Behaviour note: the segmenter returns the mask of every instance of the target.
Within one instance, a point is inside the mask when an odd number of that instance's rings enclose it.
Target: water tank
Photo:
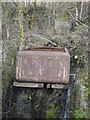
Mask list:
[[[42,83],[56,83],[67,84],[69,82],[70,62],[70,54],[69,54],[67,49],[65,48],[60,48],[56,47],[56,48],[43,47],[40,47],[36,48],[32,48],[28,50],[19,51],[17,52],[16,61],[16,77],[17,81],[29,82]]]

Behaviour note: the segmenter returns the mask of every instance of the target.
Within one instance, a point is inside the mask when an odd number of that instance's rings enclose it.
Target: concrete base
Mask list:
[[[13,84],[13,86],[20,87],[24,87],[37,88],[43,88],[44,87],[44,83],[35,83],[21,82],[15,81]],[[68,83],[67,85],[59,84],[47,84],[47,86],[45,87],[49,88],[62,89],[68,89]]]
[[[68,89],[68,85],[56,84],[51,84],[51,88],[60,89]]]
[[[44,86],[44,84],[42,83],[32,83],[20,82],[15,81],[13,84],[13,86],[20,87],[24,87],[37,88],[43,88]]]

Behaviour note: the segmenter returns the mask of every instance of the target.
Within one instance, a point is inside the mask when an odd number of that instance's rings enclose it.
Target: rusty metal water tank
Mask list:
[[[50,48],[42,47],[40,48],[32,48],[28,50],[20,51],[17,52],[16,63],[16,79],[19,81],[28,82],[43,83],[56,83],[67,84],[69,82],[70,62],[70,56],[66,48]]]

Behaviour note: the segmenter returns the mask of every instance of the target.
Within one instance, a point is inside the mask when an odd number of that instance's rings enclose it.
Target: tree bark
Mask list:
[[[81,20],[83,7],[83,0],[82,0],[81,7],[81,9],[79,19]]]
[[[23,12],[22,7],[23,9],[23,3],[19,2],[18,4],[17,2],[18,12],[17,10],[18,15],[18,19],[19,27],[19,50],[22,50],[24,47],[24,39],[23,26]]]

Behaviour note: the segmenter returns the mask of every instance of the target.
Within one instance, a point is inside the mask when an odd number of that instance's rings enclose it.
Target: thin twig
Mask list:
[[[68,11],[71,17],[76,21],[84,26],[84,27],[89,28],[88,26],[84,24],[80,21],[75,18],[74,17],[71,13],[69,9],[67,8]],[[66,7],[66,4],[65,5]]]
[[[71,17],[76,21],[84,26],[88,28],[88,26],[84,24],[80,21],[73,17],[73,16],[69,10],[68,8],[68,11]]]

